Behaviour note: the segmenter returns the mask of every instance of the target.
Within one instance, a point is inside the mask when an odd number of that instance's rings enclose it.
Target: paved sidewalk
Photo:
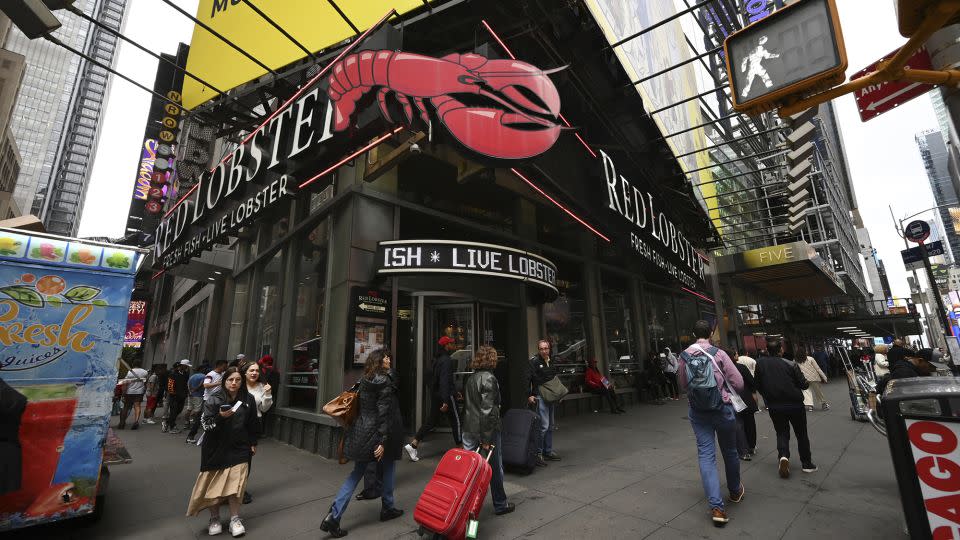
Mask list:
[[[846,385],[840,379],[824,387],[835,409],[808,414],[814,459],[821,471],[804,475],[797,466],[788,481],[777,477],[774,433],[767,414],[757,414],[760,455],[751,462],[741,462],[746,493],[744,503],[727,505],[731,523],[719,530],[710,523],[698,473],[694,437],[686,416],[686,401],[632,407],[619,417],[603,412],[560,420],[554,446],[564,459],[527,477],[507,474],[506,492],[518,508],[514,514],[494,517],[489,499],[481,517],[480,538],[605,538],[653,539],[718,538],[799,539],[803,538],[904,539],[902,513],[886,441],[868,425],[850,420]],[[133,464],[113,467],[110,492],[101,522],[87,527],[43,527],[10,537],[181,539],[206,537],[207,517],[183,517],[199,465],[199,448],[185,444],[183,435],[161,434],[159,425],[118,432],[134,458]],[[242,509],[248,538],[291,539],[326,538],[318,527],[349,468],[267,439],[255,457],[249,486],[256,500]],[[397,505],[407,511],[402,518],[382,524],[378,520],[379,502],[352,502],[342,521],[351,538],[418,538],[411,510],[451,438],[446,434],[436,434],[421,447],[424,458],[416,464],[405,460],[398,468]]]

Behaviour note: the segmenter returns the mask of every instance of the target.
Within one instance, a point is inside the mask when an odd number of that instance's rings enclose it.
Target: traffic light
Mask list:
[[[847,61],[835,0],[800,0],[727,37],[724,46],[729,81],[734,110],[754,114],[770,110],[780,105],[783,100],[830,88],[844,80]]]
[[[906,37],[910,37],[918,31],[931,8],[936,8],[940,5],[949,3],[942,0],[897,0],[896,5],[896,10],[898,21],[898,28],[902,36]],[[951,16],[944,18],[940,27],[946,26],[960,22],[960,11]]]

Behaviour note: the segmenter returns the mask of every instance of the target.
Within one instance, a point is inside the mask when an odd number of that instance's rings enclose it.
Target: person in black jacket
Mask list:
[[[540,441],[541,445],[538,452],[536,464],[540,466],[546,466],[544,459],[554,461],[560,461],[560,456],[553,451],[553,432],[551,422],[553,415],[555,403],[548,403],[540,397],[540,386],[554,378],[557,374],[557,369],[553,366],[555,359],[551,354],[551,345],[549,341],[542,339],[538,341],[538,353],[530,359],[530,385],[528,401],[530,405],[536,405],[541,421],[540,429],[541,433]]]
[[[453,364],[450,354],[456,350],[456,340],[443,335],[438,341],[440,349],[434,361],[432,373],[430,415],[426,423],[422,425],[415,435],[413,440],[403,447],[413,462],[419,461],[418,446],[440,421],[441,415],[446,414],[448,419],[456,446],[462,446],[461,423],[457,409],[455,398],[456,393]]]
[[[344,537],[348,532],[340,527],[340,522],[354,492],[371,462],[378,461],[383,464],[383,485],[380,521],[388,521],[403,515],[403,510],[395,508],[394,489],[396,461],[402,456],[403,427],[396,385],[390,371],[392,355],[384,349],[379,349],[368,355],[359,387],[359,415],[347,429],[344,442],[344,455],[355,462],[355,467],[340,488],[330,509],[320,526],[321,530],[336,538]]]
[[[235,537],[246,533],[239,516],[242,496],[245,490],[250,458],[256,451],[259,430],[255,399],[246,391],[241,372],[236,368],[228,368],[224,374],[220,385],[205,402],[201,422],[204,431],[201,446],[201,471],[194,486],[186,514],[193,517],[205,508],[209,508],[211,516],[208,531],[209,535],[221,534],[222,530],[219,511],[222,504],[227,503],[231,510],[230,532]]]
[[[754,379],[767,407],[777,435],[777,446],[779,458],[778,469],[781,478],[788,478],[790,474],[789,459],[790,426],[792,425],[797,439],[803,473],[811,473],[818,470],[812,459],[807,428],[806,412],[803,399],[803,391],[809,386],[796,363],[782,358],[783,348],[781,338],[767,337],[767,349],[771,356],[763,356],[758,360]]]
[[[937,367],[930,362],[935,361],[936,354],[932,348],[924,348],[917,352],[907,350],[905,357],[894,365],[890,364],[892,368],[890,372],[889,380],[925,376],[929,376],[936,371]]]
[[[738,393],[748,407],[744,410],[737,413],[737,447],[740,460],[750,461],[755,454],[757,437],[755,413],[759,410],[755,395],[757,391],[756,382],[748,367],[739,361],[733,363],[743,379],[743,390]],[[737,354],[733,351],[725,350],[731,359],[739,358]]]
[[[169,375],[167,387],[168,401],[166,420],[162,423],[162,430],[171,434],[177,434],[182,431],[176,427],[176,420],[182,411],[185,403],[189,395],[188,382],[191,372],[191,362],[187,359],[183,359],[176,364],[173,370]]]
[[[911,350],[904,347],[902,338],[896,338],[892,346],[888,350],[887,355],[887,362],[890,369],[892,370],[899,361],[905,360],[908,354],[913,352]]]

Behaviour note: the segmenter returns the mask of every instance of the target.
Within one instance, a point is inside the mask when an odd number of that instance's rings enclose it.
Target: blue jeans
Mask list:
[[[732,493],[738,493],[741,486],[740,477],[740,466],[736,440],[737,434],[736,414],[732,405],[725,403],[720,411],[700,411],[689,409],[688,414],[697,442],[700,474],[704,490],[711,508],[723,509],[724,505],[720,490],[720,482],[717,466],[715,439],[719,444],[724,463],[728,489]]]
[[[362,480],[367,467],[370,462],[355,462],[355,467],[338,491],[331,509],[334,519],[339,521],[346,509],[358,484]],[[395,504],[394,496],[395,474],[396,460],[382,460],[383,474],[382,508],[387,509],[394,508]]]
[[[500,431],[494,431],[491,442],[494,446],[493,454],[490,458],[490,463],[492,470],[492,475],[490,489],[495,511],[504,511],[507,507],[507,498],[504,487],[503,480],[504,475],[503,471],[501,453],[501,436]],[[463,448],[470,451],[476,451],[480,446],[480,434],[463,432]]]
[[[548,403],[538,396],[537,399],[538,411],[541,421],[540,436],[541,450],[543,454],[549,454],[553,452],[552,443],[553,436],[552,425],[552,421],[555,403]]]

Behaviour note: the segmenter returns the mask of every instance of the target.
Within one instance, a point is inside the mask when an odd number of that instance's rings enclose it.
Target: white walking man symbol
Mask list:
[[[750,91],[753,82],[756,77],[760,77],[766,88],[770,88],[773,84],[766,69],[762,66],[761,62],[765,59],[772,59],[779,58],[779,54],[773,54],[766,50],[764,46],[768,39],[766,36],[761,36],[758,42],[758,46],[741,62],[741,72],[746,72],[747,85],[742,91],[742,97],[746,98]]]

